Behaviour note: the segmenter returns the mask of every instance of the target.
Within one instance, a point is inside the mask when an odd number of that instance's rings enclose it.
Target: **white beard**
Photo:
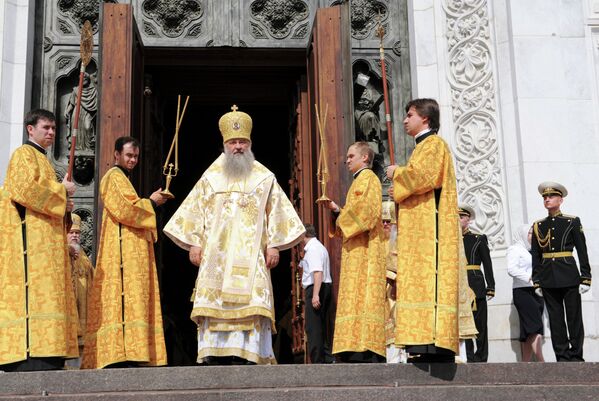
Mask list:
[[[234,154],[225,148],[225,158],[223,166],[223,172],[227,178],[235,180],[245,179],[249,176],[252,170],[255,158],[250,148],[241,154]]]

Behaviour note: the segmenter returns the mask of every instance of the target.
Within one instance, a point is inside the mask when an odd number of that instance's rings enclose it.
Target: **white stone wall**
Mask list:
[[[0,133],[2,137],[0,141],[0,185],[3,183],[8,162],[12,151],[23,143],[23,117],[31,103],[31,89],[33,60],[34,20],[34,0],[1,0],[0,5]]]
[[[460,164],[476,160],[485,146],[501,171],[493,182],[484,183],[488,190],[496,193],[495,210],[482,208],[484,223],[477,221],[475,229],[494,227],[498,235],[505,234],[505,243],[495,241],[493,254],[497,296],[489,303],[490,361],[514,361],[519,358],[518,317],[512,304],[511,279],[506,272],[505,247],[511,243],[511,228],[543,217],[546,213],[536,187],[541,181],[554,180],[562,183],[571,191],[563,205],[563,212],[580,216],[584,226],[592,266],[599,266],[599,215],[594,207],[599,193],[599,186],[595,185],[599,171],[599,0],[473,0],[469,2],[450,0],[411,0],[410,33],[414,97],[437,97],[442,107],[442,136],[447,139],[456,154],[458,179],[465,180],[474,164],[470,163],[460,176]],[[599,293],[596,283],[590,293],[583,296],[585,331],[585,360],[599,361],[598,325]],[[464,93],[473,89],[456,85],[456,75],[468,73],[481,85],[479,93],[489,104],[476,110],[484,118],[474,125],[463,122]],[[464,134],[490,139],[466,153],[460,139]],[[466,37],[474,22],[479,28],[456,49],[455,29]],[[547,327],[544,355],[548,361],[555,360]],[[470,66],[459,69],[457,63],[464,65],[464,58],[471,58]],[[488,31],[482,28],[488,23]]]

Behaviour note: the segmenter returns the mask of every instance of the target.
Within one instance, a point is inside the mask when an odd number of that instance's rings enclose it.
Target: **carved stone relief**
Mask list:
[[[79,130],[76,143],[76,155],[73,172],[73,179],[80,185],[87,186],[93,181],[95,152],[98,97],[97,84],[97,65],[92,61],[88,67],[84,82],[79,120]],[[77,91],[79,72],[78,66],[75,62],[73,57],[71,71],[57,81],[56,90],[57,112],[59,131],[53,149],[53,155],[57,163],[66,165],[70,148],[72,127]],[[71,62],[61,68],[57,68],[57,72],[68,68]],[[57,59],[58,63],[69,56],[62,56]]]
[[[387,128],[385,121],[385,112],[382,81],[380,77],[380,64],[375,62],[374,64],[377,70],[373,72],[373,66],[370,61],[363,59],[357,59],[352,66],[353,79],[355,134],[355,141],[367,141],[375,153],[373,164],[373,170],[381,180],[384,180],[384,167],[390,164]]]
[[[475,223],[475,227],[489,236],[490,245],[494,249],[504,248],[507,244],[504,210],[504,202],[505,196],[501,157],[498,144],[496,92],[490,38],[487,0],[444,0],[443,4],[447,25],[448,60],[449,62],[448,75],[451,91],[451,102],[455,132],[454,152],[456,160],[458,189],[461,199],[475,209],[477,217]]]
[[[375,0],[351,0],[351,18],[352,36],[356,39],[364,39],[370,36],[373,31],[377,26],[379,18],[385,29],[385,31],[388,31],[388,26],[387,21],[389,13],[388,7],[383,2]]]
[[[155,23],[161,30],[164,35],[171,38],[175,38],[181,36],[190,23],[201,18],[204,12],[204,8],[199,0],[145,0],[141,3],[144,16]],[[149,36],[157,36],[157,32],[151,23],[144,21],[144,32]],[[194,30],[191,36],[198,36],[201,32],[201,25],[196,24],[193,28]]]
[[[74,26],[63,19],[58,18],[58,25],[60,30],[66,34],[79,34],[80,28],[86,20],[89,20],[92,25],[94,32],[96,32],[98,28],[99,10],[100,4],[100,0],[58,0],[57,7],[61,14],[69,18],[74,24]],[[116,3],[116,0],[104,0],[103,3]]]
[[[305,1],[299,0],[254,0],[250,6],[250,13],[253,20],[250,22],[252,35],[258,39],[268,38],[270,36],[276,39],[283,39],[289,36],[293,32],[292,38],[297,39],[302,39],[308,36],[308,22],[301,24],[300,23],[307,20],[310,14],[308,5]]]

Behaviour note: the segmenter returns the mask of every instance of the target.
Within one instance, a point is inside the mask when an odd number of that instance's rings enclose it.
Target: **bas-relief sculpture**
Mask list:
[[[354,98],[355,140],[368,142],[370,146],[375,153],[375,157],[373,163],[373,170],[383,182],[385,176],[384,169],[390,162],[388,150],[388,134],[384,116],[385,116],[384,101],[382,83],[380,78],[370,70],[370,65],[364,60],[358,60],[353,64],[354,86]]]
[[[91,74],[87,73],[84,74],[79,120],[78,133],[76,139],[75,149],[79,155],[83,154],[93,156],[95,151],[96,133],[96,118],[98,106],[97,73],[95,72]],[[74,86],[69,97],[63,116],[65,120],[67,128],[67,138],[68,148],[70,152],[71,139],[74,123],[76,105],[78,98],[78,86]]]
[[[505,216],[505,195],[502,162],[498,140],[497,94],[495,84],[493,55],[491,48],[489,17],[487,0],[471,0],[466,2],[457,0],[445,0],[442,5],[445,12],[448,62],[448,80],[451,90],[451,102],[453,123],[455,128],[454,153],[456,160],[456,173],[458,181],[458,191],[463,201],[469,204],[475,209],[477,217],[474,224],[477,229],[488,235],[491,249],[501,249],[507,247]]]

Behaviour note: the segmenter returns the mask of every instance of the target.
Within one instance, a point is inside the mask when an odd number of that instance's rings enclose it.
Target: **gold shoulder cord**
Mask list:
[[[547,233],[544,237],[541,238],[538,227],[538,222],[534,222],[534,230],[535,236],[539,245],[541,249],[548,248],[550,249],[550,236],[551,234],[549,229]]]

